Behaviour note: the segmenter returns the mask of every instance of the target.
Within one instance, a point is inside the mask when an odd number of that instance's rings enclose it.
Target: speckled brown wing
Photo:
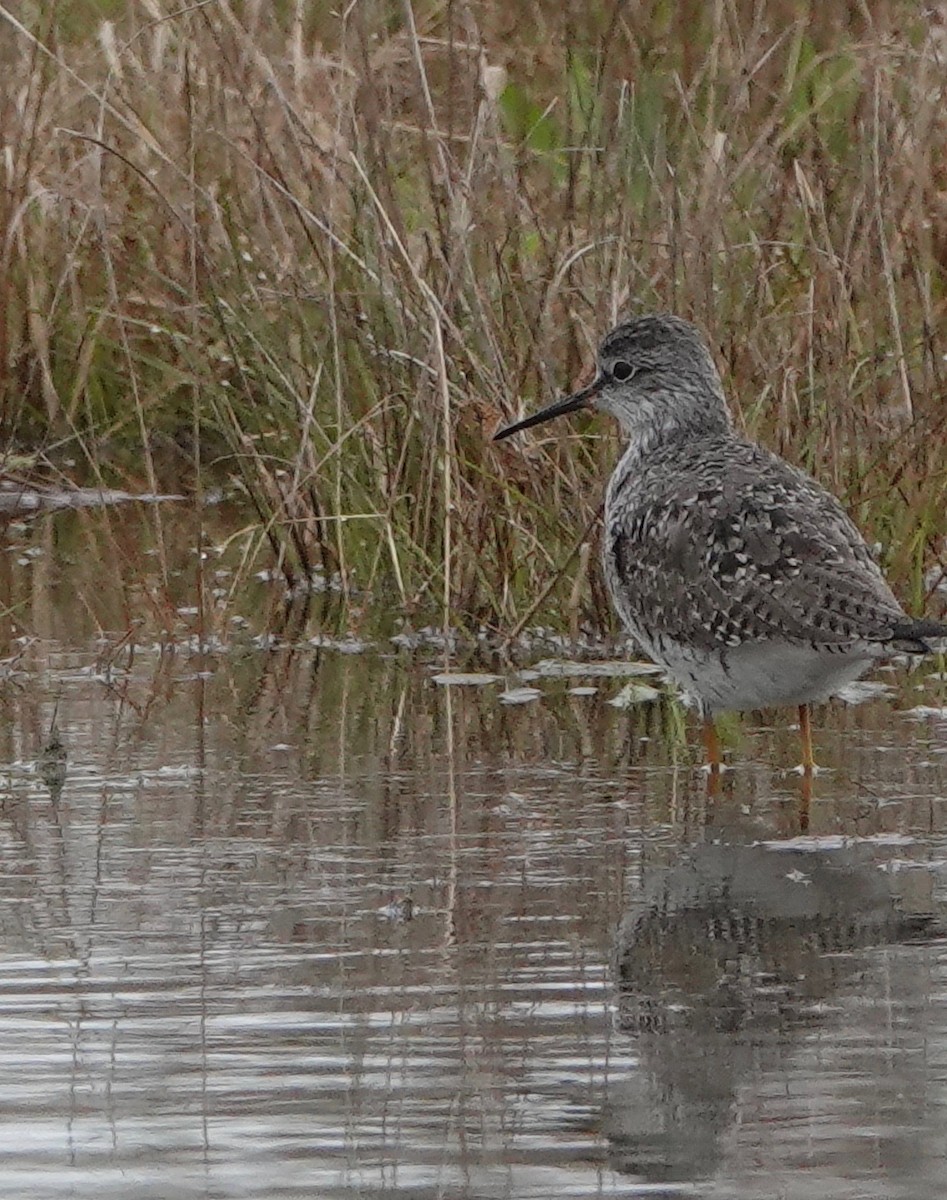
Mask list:
[[[718,438],[662,448],[649,461],[633,487],[623,488],[617,478],[606,541],[606,571],[621,614],[629,626],[698,650],[718,650],[747,642],[778,641],[837,648],[863,643],[887,643],[910,634],[911,624],[890,590],[858,530],[835,499],[810,478],[761,447],[739,440]]]

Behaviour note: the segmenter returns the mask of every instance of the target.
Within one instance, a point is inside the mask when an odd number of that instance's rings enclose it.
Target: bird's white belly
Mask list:
[[[823,702],[842,688],[860,677],[882,656],[880,648],[867,645],[830,653],[805,645],[767,641],[746,643],[714,652],[699,651],[664,639],[654,641],[643,637],[642,645],[684,694],[685,701],[694,704],[706,713],[730,710],[743,710]]]

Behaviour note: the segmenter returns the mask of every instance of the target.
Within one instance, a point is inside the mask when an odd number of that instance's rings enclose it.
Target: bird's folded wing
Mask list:
[[[748,462],[736,461],[725,479],[695,478],[690,489],[677,486],[672,494],[653,495],[647,504],[624,514],[607,534],[623,607],[634,622],[653,633],[709,650],[750,641],[771,639],[841,648],[857,642],[890,642],[907,620],[859,533],[838,502],[811,479],[755,446]],[[758,453],[766,456],[765,480],[760,483],[754,459]]]

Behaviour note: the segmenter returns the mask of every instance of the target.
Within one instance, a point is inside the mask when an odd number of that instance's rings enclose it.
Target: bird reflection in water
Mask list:
[[[723,1138],[737,1119],[740,1086],[783,1065],[803,1036],[824,1021],[824,1004],[864,969],[869,947],[935,936],[944,923],[932,912],[916,910],[892,885],[904,876],[883,872],[873,860],[879,848],[864,843],[830,850],[757,845],[711,844],[694,847],[685,861],[657,877],[625,917],[617,944],[620,1027],[636,1036],[639,1070],[611,1086],[605,1120],[614,1167],[656,1182],[708,1178],[720,1161]]]

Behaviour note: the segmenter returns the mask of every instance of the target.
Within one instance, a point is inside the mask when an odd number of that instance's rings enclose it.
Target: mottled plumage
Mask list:
[[[612,599],[626,627],[704,713],[821,701],[892,651],[927,652],[925,638],[947,635],[947,626],[908,618],[890,590],[863,539],[836,499],[815,481],[774,454],[734,434],[715,363],[696,328],[678,317],[660,315],[637,318],[613,329],[601,343],[598,375],[589,387],[500,432],[499,437],[581,407],[597,407],[618,418],[629,444],[609,483],[605,505],[604,570]]]
[[[930,622],[914,622],[903,613],[859,533],[836,500],[811,479],[761,447],[731,436],[717,434],[691,441],[669,441],[643,459],[626,454],[608,488],[604,542],[605,574],[616,609],[631,633],[705,711],[754,708],[819,701],[863,673],[877,657],[894,650],[925,651],[922,638],[939,632]]]

